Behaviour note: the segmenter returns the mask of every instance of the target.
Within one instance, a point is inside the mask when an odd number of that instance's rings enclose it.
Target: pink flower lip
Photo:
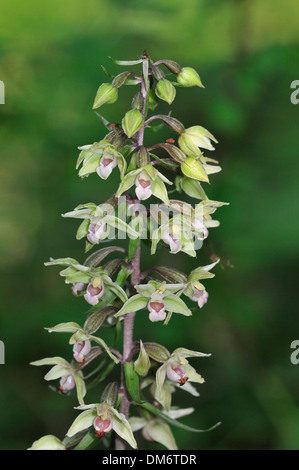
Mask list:
[[[188,378],[186,375],[186,373],[184,367],[180,365],[181,366],[175,367],[168,366],[167,369],[167,375],[168,379],[174,382],[176,382],[181,386],[185,384],[187,382]]]
[[[61,378],[60,383],[59,389],[62,393],[65,392],[72,390],[76,387],[76,384],[73,376],[71,375],[69,375],[69,376]]]
[[[106,436],[104,435],[112,429],[112,423],[111,419],[104,419],[104,421],[101,417],[97,417],[94,422],[95,434],[95,436],[98,438],[102,438]]]
[[[157,313],[164,309],[164,303],[160,302],[150,302],[149,304],[151,309],[155,310],[156,313],[157,311]]]
[[[86,357],[89,353],[91,349],[91,345],[89,340],[75,343],[74,347],[73,348],[73,356],[76,361],[80,363],[84,363],[85,361],[85,355]]]

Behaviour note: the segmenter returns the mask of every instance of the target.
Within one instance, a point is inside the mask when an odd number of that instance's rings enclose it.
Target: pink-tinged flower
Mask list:
[[[102,179],[106,180],[110,175],[112,171],[117,165],[117,159],[112,155],[106,152],[105,151],[101,160],[100,165],[96,170],[98,174]]]
[[[145,172],[141,172],[138,176],[135,181],[136,189],[135,188],[136,195],[139,200],[145,200],[149,198],[152,194],[151,185],[151,180],[149,176]]]
[[[92,281],[88,286],[86,292],[84,296],[85,301],[91,305],[97,305],[99,301],[99,300],[104,294],[104,285],[102,279],[99,277],[95,277]]]
[[[101,239],[101,237],[105,234],[107,230],[107,226],[105,222],[103,221],[99,221],[99,223],[89,225],[87,238],[90,243],[94,244],[98,244]]]
[[[168,379],[174,382],[176,382],[181,386],[183,385],[187,382],[188,378],[186,375],[186,373],[184,368],[182,365],[176,366],[178,367],[173,367],[169,365],[167,367],[167,375]]]
[[[90,341],[86,340],[87,341],[78,342],[74,344],[73,351],[73,356],[76,361],[80,363],[84,363],[85,361],[85,355],[86,357],[89,353],[91,349],[91,345]]]
[[[198,219],[195,219],[193,223],[193,227],[195,232],[197,236],[200,240],[204,240],[208,237],[209,233],[208,229],[206,227],[202,221]]]
[[[81,283],[77,282],[79,283],[74,283],[72,287],[72,291],[73,295],[78,296],[80,292],[84,291],[86,288],[86,284],[82,283]]]
[[[200,289],[197,286],[197,282],[194,282],[193,285],[194,292],[192,297],[190,297],[191,300],[197,302],[199,307],[200,308],[201,308],[207,303],[208,299],[208,294],[206,290]]]
[[[154,322],[161,321],[165,320],[166,317],[165,306],[163,302],[155,301],[153,300],[148,303],[148,309],[150,313],[149,316],[150,321]]]
[[[97,438],[101,438],[105,437],[105,434],[109,432],[112,428],[112,421],[108,415],[108,412],[105,417],[107,419],[103,419],[104,417],[105,416],[102,417],[98,416],[95,420],[93,426],[94,424],[95,431],[95,435]]]
[[[164,231],[166,232],[162,233],[162,239],[170,248],[170,252],[176,254],[174,253],[178,253],[181,250],[182,246],[180,242],[180,240],[177,234],[175,234],[172,230],[171,234],[169,231]]]
[[[76,386],[76,384],[73,375],[68,375],[70,376],[63,376],[61,379],[59,385],[60,383],[59,390],[62,392],[67,392],[74,389]]]

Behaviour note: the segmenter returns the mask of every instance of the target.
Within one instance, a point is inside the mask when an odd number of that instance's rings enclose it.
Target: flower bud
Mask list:
[[[166,317],[165,306],[163,302],[161,301],[150,300],[148,304],[148,309],[150,313],[149,317],[150,321],[155,322],[160,321],[164,321]]]
[[[104,435],[109,432],[112,428],[112,421],[108,415],[107,413],[106,417],[102,416],[103,417],[98,416],[95,420],[93,424],[95,429],[95,436],[100,439],[106,436]]]
[[[67,376],[63,376],[60,381],[59,385],[59,390],[62,392],[67,392],[73,390],[76,386],[76,384],[73,376],[71,375]]]
[[[149,198],[152,194],[151,187],[151,180],[149,176],[146,172],[142,171],[137,177],[135,181],[136,188],[135,191],[136,195],[139,200],[145,200]]]
[[[98,174],[102,179],[106,180],[110,175],[112,171],[117,165],[117,161],[116,157],[112,155],[105,151],[101,160],[100,165],[96,170]]]
[[[95,100],[93,105],[93,109],[94,109],[98,108],[104,104],[112,104],[117,101],[118,95],[118,90],[114,86],[109,83],[103,83],[99,88],[97,92]]]
[[[86,284],[82,283],[77,282],[79,283],[74,283],[72,287],[72,291],[73,295],[78,296],[79,294],[77,293],[84,291],[86,287]]]
[[[75,343],[73,349],[73,356],[76,361],[80,363],[84,363],[85,361],[85,355],[86,357],[89,353],[91,349],[91,345],[90,341],[86,340],[87,341],[77,342]]]
[[[178,73],[177,78],[177,82],[181,85],[185,87],[189,87],[196,86],[204,88],[204,87],[197,72],[193,68],[189,67],[185,67]]]
[[[127,112],[122,120],[122,127],[124,131],[128,138],[131,138],[134,134],[140,130],[144,123],[142,115],[140,111],[136,109],[133,109]]]
[[[161,79],[157,84],[155,91],[156,95],[162,100],[167,102],[169,105],[174,101],[176,94],[176,90],[172,83],[166,79]]]
[[[216,149],[211,145],[211,140],[217,143],[216,138],[207,130],[201,126],[192,126],[184,131],[179,137],[178,142],[180,147],[187,155],[192,156],[201,156],[200,148],[206,149],[212,151]]]
[[[206,290],[203,290],[201,284],[199,284],[196,280],[193,284],[193,296],[189,299],[198,303],[199,308],[201,308],[207,303],[208,299],[208,294]]]
[[[132,108],[134,108],[140,111],[142,110],[143,104],[143,99],[142,94],[139,90],[134,96],[132,100]]]
[[[167,376],[169,380],[179,383],[180,386],[184,385],[188,379],[184,368],[181,364],[177,367],[173,367],[169,365],[168,367],[167,365]]]
[[[99,277],[95,277],[92,281],[88,286],[86,292],[84,296],[85,301],[91,305],[97,305],[99,301],[99,299],[103,296],[104,292],[104,285],[102,279]]]
[[[200,161],[193,157],[187,157],[185,161],[181,164],[181,169],[183,174],[189,178],[205,182],[209,182],[209,179],[205,170],[203,166]]]
[[[89,225],[87,238],[90,243],[94,244],[98,244],[102,237],[107,231],[107,226],[105,222],[100,220],[98,223]]]

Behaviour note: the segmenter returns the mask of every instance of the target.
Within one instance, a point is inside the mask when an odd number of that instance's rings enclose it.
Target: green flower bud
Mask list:
[[[145,377],[147,374],[151,366],[150,360],[148,355],[141,340],[140,341],[140,350],[138,358],[135,362],[134,364],[135,368],[135,370],[140,376]]]
[[[198,74],[193,68],[189,67],[185,67],[178,73],[177,78],[177,82],[181,85],[185,87],[189,87],[196,86],[204,88],[204,87]]]
[[[143,100],[141,92],[140,91],[134,95],[132,102],[132,108],[138,109],[140,111],[142,110],[143,104]]]
[[[190,178],[195,179],[200,181],[209,182],[209,180],[205,170],[203,166],[200,162],[201,161],[197,160],[193,157],[187,157],[184,163],[181,164],[181,169],[184,175]]]
[[[142,115],[140,111],[136,109],[133,109],[127,112],[122,120],[122,127],[126,135],[130,138],[137,132],[140,130],[144,123]]]
[[[103,83],[99,88],[97,92],[95,100],[93,105],[93,109],[94,109],[98,108],[104,104],[112,104],[117,101],[118,95],[118,90],[114,86],[109,83]]]
[[[175,88],[169,80],[165,79],[161,79],[157,84],[155,91],[156,95],[162,100],[167,102],[170,105],[174,100],[176,95],[176,91]]]

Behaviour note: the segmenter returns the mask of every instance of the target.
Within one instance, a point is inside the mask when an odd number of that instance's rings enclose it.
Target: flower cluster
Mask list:
[[[214,151],[217,141],[213,134],[199,124],[185,128],[184,124],[170,114],[151,114],[162,100],[171,106],[179,89],[186,87],[204,87],[198,74],[192,67],[183,67],[175,61],[166,59],[153,61],[145,51],[139,59],[131,61],[112,61],[117,65],[128,67],[141,66],[139,73],[127,70],[112,77],[111,83],[102,83],[97,92],[93,109],[117,102],[121,87],[128,85],[139,87],[132,100],[131,108],[125,112],[119,122],[110,123],[100,113],[96,113],[106,130],[103,140],[79,147],[80,152],[76,166],[80,177],[99,177],[105,181],[113,174],[121,176],[117,190],[107,201],[81,204],[62,216],[81,220],[75,238],[85,241],[85,252],[95,249],[84,261],[78,261],[73,258],[50,259],[46,266],[62,266],[60,273],[83,308],[89,306],[83,325],[70,321],[45,329],[50,333],[72,334],[69,340],[72,357],[70,362],[59,356],[52,357],[32,362],[36,366],[52,366],[45,376],[45,381],[57,381],[56,392],[65,395],[76,393],[80,412],[62,440],[52,435],[45,436],[33,443],[29,450],[50,450],[87,449],[95,446],[108,448],[115,444],[116,450],[124,449],[126,444],[137,449],[136,433],[140,430],[143,438],[151,442],[158,442],[170,450],[178,449],[170,427],[175,426],[198,432],[176,420],[193,412],[193,408],[179,409],[171,404],[176,390],[182,390],[195,396],[200,395],[192,383],[203,384],[204,380],[187,359],[205,358],[211,355],[180,347],[171,352],[164,346],[155,342],[133,341],[134,316],[146,328],[147,322],[169,324],[173,314],[191,317],[208,302],[208,293],[202,281],[215,277],[212,270],[220,260],[193,269],[186,275],[173,267],[154,265],[146,271],[142,271],[141,246],[143,239],[150,239],[152,256],[165,245],[171,254],[182,252],[194,258],[209,234],[210,229],[219,225],[212,217],[216,210],[227,203],[208,199],[203,184],[210,182],[210,176],[222,170],[216,161],[203,153]],[[169,129],[164,141],[149,146],[145,142],[146,132],[158,130],[165,126]],[[86,404],[85,400],[88,390],[93,387],[100,387],[106,382],[97,404]],[[116,238],[115,230],[124,235],[118,238],[128,239],[127,247],[107,245],[109,241]],[[107,382],[107,377],[115,366],[121,369],[119,382]],[[197,201],[195,205],[178,199],[182,193]],[[108,329],[115,337],[109,342],[101,338]],[[123,330],[123,351],[118,349]],[[140,416],[132,416],[130,411],[133,406]]]

